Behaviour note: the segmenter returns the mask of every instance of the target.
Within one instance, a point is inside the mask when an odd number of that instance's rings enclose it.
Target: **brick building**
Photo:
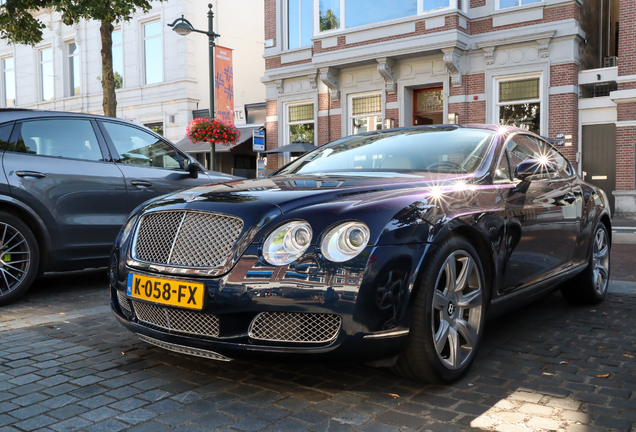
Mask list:
[[[409,0],[265,0],[265,76],[267,111],[267,149],[301,140],[321,145],[344,136],[387,127],[450,123],[499,123],[516,125],[553,138],[560,132],[566,137],[562,150],[584,175],[585,155],[581,154],[583,147],[594,147],[590,152],[599,151],[597,140],[590,138],[583,144],[583,136],[607,135],[609,124],[618,130],[615,141],[602,144],[614,146],[615,187],[602,182],[605,175],[610,182],[611,173],[596,173],[600,168],[594,164],[591,175],[610,194],[616,190],[618,212],[636,211],[634,180],[634,136],[636,129],[636,54],[635,5],[633,0]],[[268,158],[267,168],[274,169],[289,160],[289,155]],[[612,121],[596,116],[599,110],[609,110],[612,105],[617,117]],[[599,83],[613,91],[602,94],[595,90]],[[588,80],[585,89],[579,86],[579,79]]]

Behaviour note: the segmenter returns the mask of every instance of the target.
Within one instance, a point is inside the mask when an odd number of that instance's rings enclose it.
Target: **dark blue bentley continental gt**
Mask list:
[[[347,137],[310,152],[266,178],[198,187],[168,196],[136,209],[121,231],[112,255],[110,271],[112,308],[119,321],[145,341],[170,350],[220,360],[250,356],[282,356],[304,359],[340,358],[387,366],[405,376],[431,382],[450,382],[463,376],[473,361],[483,333],[486,316],[509,310],[559,287],[568,301],[591,304],[603,301],[609,282],[611,220],[606,194],[581,180],[563,155],[540,137],[517,128],[453,125],[385,130]]]

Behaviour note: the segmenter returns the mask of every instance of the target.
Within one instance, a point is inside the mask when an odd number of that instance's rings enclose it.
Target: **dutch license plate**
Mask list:
[[[127,287],[127,295],[141,300],[184,308],[197,309],[202,309],[205,288],[203,284],[177,280],[150,277],[129,273]]]

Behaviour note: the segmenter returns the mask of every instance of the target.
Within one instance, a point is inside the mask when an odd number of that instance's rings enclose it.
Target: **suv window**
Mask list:
[[[104,160],[92,125],[89,120],[66,119],[56,119],[54,120],[43,120],[27,121],[21,124],[21,131],[14,151],[19,152],[38,155],[97,161]]]
[[[9,124],[1,126],[0,127],[0,151],[8,149],[10,144],[9,139],[10,141],[10,136],[13,126],[13,124]]]
[[[147,132],[137,128],[121,124],[109,122],[103,122],[104,127],[110,137],[112,142],[120,157],[120,163],[141,166],[156,167],[176,170],[183,169],[183,156],[178,153],[174,148],[162,140]]]

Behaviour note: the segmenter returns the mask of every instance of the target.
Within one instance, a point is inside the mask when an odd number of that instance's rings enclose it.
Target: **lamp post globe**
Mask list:
[[[187,24],[183,22],[180,22],[173,27],[173,31],[182,36],[186,36],[190,34],[193,30],[192,27]]]

